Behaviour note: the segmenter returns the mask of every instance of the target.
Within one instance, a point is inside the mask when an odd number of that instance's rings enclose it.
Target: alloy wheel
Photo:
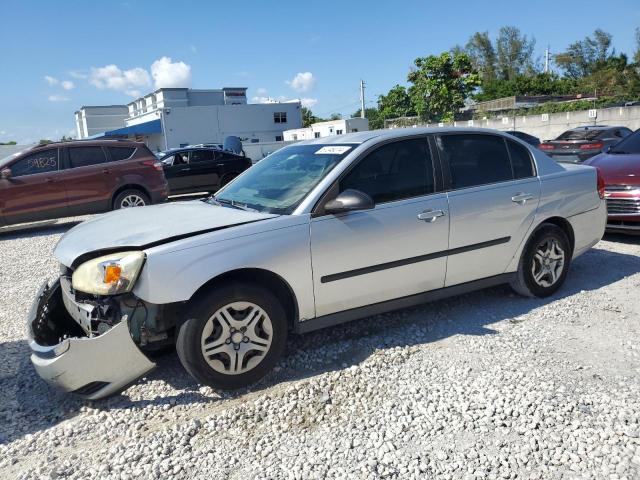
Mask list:
[[[562,274],[565,262],[565,253],[560,242],[554,238],[546,238],[538,245],[533,256],[531,270],[534,281],[541,287],[549,287],[555,284]]]
[[[130,194],[123,198],[121,202],[121,208],[128,208],[144,206],[146,205],[145,200],[139,196],[134,194]]]
[[[228,375],[236,375],[244,373],[254,368],[261,362],[271,346],[273,334],[273,328],[271,320],[266,312],[254,303],[240,301],[231,303],[217,310],[209,319],[203,329],[201,347],[204,358],[211,368],[220,373]]]

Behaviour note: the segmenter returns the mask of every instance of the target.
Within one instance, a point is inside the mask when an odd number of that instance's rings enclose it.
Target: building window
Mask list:
[[[314,138],[320,138],[320,132],[314,132]]]
[[[252,138],[251,141],[251,143],[259,143],[259,139],[255,138]]]
[[[353,132],[358,132],[358,129],[357,128],[353,128],[352,131]]]
[[[299,140],[298,139],[298,135],[297,134],[293,134],[292,136],[292,140],[295,141]]]
[[[285,112],[274,112],[274,122],[277,123],[287,123],[287,113]]]
[[[339,135],[343,134],[343,130],[341,129],[337,129],[336,132],[337,135]]]
[[[281,135],[276,135],[274,140],[278,142],[283,141],[283,136]]]

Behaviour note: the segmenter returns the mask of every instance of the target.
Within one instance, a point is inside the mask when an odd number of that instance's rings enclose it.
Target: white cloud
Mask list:
[[[146,87],[151,84],[151,80],[149,74],[145,69],[138,67],[128,70],[122,70],[117,66],[113,64],[97,68],[92,68],[88,79],[89,83],[99,89],[106,89],[120,91],[130,94],[134,92],[136,87]]]
[[[315,78],[311,72],[298,72],[294,78],[290,81],[284,82],[287,84],[293,89],[298,92],[306,92],[312,90],[316,82]]]
[[[59,95],[53,94],[55,95],[50,95],[48,98],[49,101],[54,102],[64,102],[69,100],[69,98],[61,95]]]
[[[60,82],[59,81],[57,78],[47,75],[45,76],[44,77],[45,81],[50,85],[56,85]]]
[[[265,88],[259,88],[256,90],[256,94],[259,96],[265,96],[267,93],[267,89]]]
[[[67,80],[61,82],[61,85],[64,90],[72,90],[75,86],[74,82]]]
[[[84,79],[88,78],[88,74],[84,72],[80,71],[69,71],[69,75],[74,78],[79,79]]]
[[[314,106],[318,103],[318,100],[314,98],[301,98],[300,101],[303,107],[310,108]]]
[[[163,57],[151,64],[151,74],[155,83],[155,88],[167,88],[188,87],[191,83],[191,67],[183,62],[172,62],[171,57]]]

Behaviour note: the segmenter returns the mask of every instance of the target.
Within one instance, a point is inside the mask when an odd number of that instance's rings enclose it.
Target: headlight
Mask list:
[[[74,289],[82,292],[99,295],[116,295],[131,291],[137,279],[145,259],[145,253],[137,251],[131,252],[121,252],[103,256],[93,259],[82,264],[75,270],[72,276],[72,285]]]

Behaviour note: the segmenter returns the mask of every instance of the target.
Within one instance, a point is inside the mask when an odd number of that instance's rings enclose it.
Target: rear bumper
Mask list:
[[[27,318],[28,326],[28,340],[31,351],[31,361],[40,377],[50,384],[67,392],[75,393],[87,399],[100,399],[122,390],[156,366],[138,348],[131,337],[127,316],[123,317],[120,322],[101,335],[93,337],[82,336],[63,306],[60,282],[51,284],[43,284],[33,302]],[[50,341],[62,332],[66,332],[56,341]]]
[[[584,151],[559,152],[549,151],[545,151],[546,154],[558,162],[565,163],[572,163],[576,164],[581,163],[601,153],[601,150],[590,152],[585,154]]]
[[[169,193],[169,187],[167,182],[164,185],[154,190],[150,191],[150,195],[152,204],[162,203],[166,201],[168,197]]]

